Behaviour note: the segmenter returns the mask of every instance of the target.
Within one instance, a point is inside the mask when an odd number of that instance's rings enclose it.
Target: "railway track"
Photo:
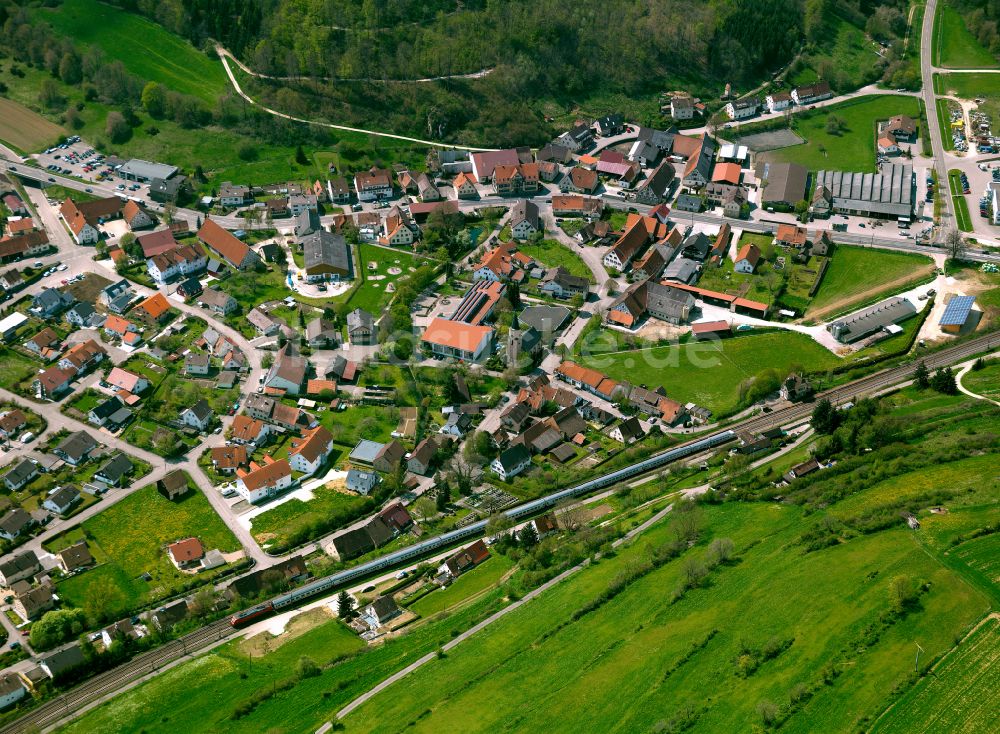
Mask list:
[[[193,654],[230,635],[234,631],[227,617],[135,658],[125,664],[97,676],[28,712],[17,720],[0,729],[0,734],[11,734],[33,728],[44,730],[75,714],[105,696],[187,655]],[[543,508],[551,497],[553,505],[565,496],[581,496],[613,484],[623,478],[631,479],[656,471],[670,462],[732,440],[736,430],[759,431],[789,424],[811,416],[812,404],[805,403],[749,418],[715,433],[673,448],[625,468],[508,510],[511,517],[519,517],[532,507]],[[351,581],[419,557],[422,546],[435,538],[412,547],[314,582],[273,600],[275,607],[292,605],[303,599],[336,589]],[[871,395],[910,380],[918,361],[913,361],[826,391],[817,396],[839,404]],[[973,356],[1000,347],[1000,333],[992,333],[923,357],[922,361],[930,370],[964,361]],[[484,520],[438,537],[452,542],[460,540],[459,535],[479,534]],[[651,463],[656,464],[637,471],[631,470]],[[449,543],[439,543],[434,549],[440,549]]]

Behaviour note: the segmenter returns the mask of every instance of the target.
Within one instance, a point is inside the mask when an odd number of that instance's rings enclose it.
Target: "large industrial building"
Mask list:
[[[816,186],[824,186],[831,193],[833,210],[839,213],[886,219],[909,219],[913,214],[916,200],[914,171],[910,164],[889,164],[883,166],[882,172],[878,174],[834,171],[818,171],[816,178]]]
[[[889,330],[897,324],[915,315],[916,309],[908,299],[900,297],[894,297],[861,310],[829,324],[826,329],[839,341],[843,343],[851,343],[882,330]]]

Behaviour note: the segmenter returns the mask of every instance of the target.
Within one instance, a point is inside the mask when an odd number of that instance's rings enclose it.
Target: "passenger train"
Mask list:
[[[455,544],[463,540],[480,536],[486,528],[487,520],[481,520],[469,525],[420,542],[357,566],[308,583],[296,589],[233,615],[230,619],[232,627],[241,627],[281,609],[326,592],[332,591],[376,572],[394,567],[404,562],[414,560]],[[634,464],[583,483],[525,503],[507,510],[504,514],[515,521],[530,517],[552,507],[567,499],[592,493],[688,456],[728,443],[736,438],[735,432],[727,430],[666,451]]]

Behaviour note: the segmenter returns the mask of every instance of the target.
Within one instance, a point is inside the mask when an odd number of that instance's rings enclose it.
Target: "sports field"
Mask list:
[[[59,126],[20,104],[7,98],[0,98],[0,141],[7,143],[22,152],[35,152],[46,147],[65,135],[65,131]]]
[[[698,342],[585,356],[581,360],[584,365],[600,370],[612,378],[647,385],[651,390],[662,385],[670,397],[683,403],[694,402],[717,413],[733,411],[739,403],[741,383],[756,376],[765,370],[774,369],[783,377],[794,367],[809,372],[821,372],[841,364],[839,358],[804,334],[784,331],[754,335],[740,336],[715,342]]]
[[[220,61],[199,51],[185,40],[169,32],[159,25],[137,15],[94,0],[64,0],[55,9],[36,11],[37,15],[49,23],[57,30],[78,42],[98,46],[109,58],[121,61],[129,71],[145,80],[158,82],[175,91],[200,97],[211,104],[226,90],[227,79]]]
[[[806,143],[768,152],[767,159],[800,163],[810,170],[833,169],[847,171],[876,172],[875,123],[900,114],[919,119],[920,113],[917,98],[892,95],[871,95],[850,100],[846,102],[795,115],[793,121],[795,132],[805,139]],[[832,116],[844,124],[835,132],[827,127]],[[918,130],[918,135],[926,134]]]
[[[939,2],[937,6],[937,16],[934,24],[932,53],[933,63],[937,66],[959,69],[967,68],[974,69],[985,69],[998,67],[997,59],[987,49],[983,47],[968,29],[961,13],[946,2]]]
[[[850,309],[852,305],[875,300],[882,294],[887,296],[905,289],[907,284],[931,273],[934,267],[933,262],[926,256],[853,246],[837,245],[828,269],[807,313],[808,318],[825,318]]]

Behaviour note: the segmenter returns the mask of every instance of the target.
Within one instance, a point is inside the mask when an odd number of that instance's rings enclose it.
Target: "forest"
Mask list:
[[[984,48],[996,57],[1000,59],[1000,30],[997,25],[1000,21],[1000,0],[950,0],[950,4],[961,13],[966,26]]]

